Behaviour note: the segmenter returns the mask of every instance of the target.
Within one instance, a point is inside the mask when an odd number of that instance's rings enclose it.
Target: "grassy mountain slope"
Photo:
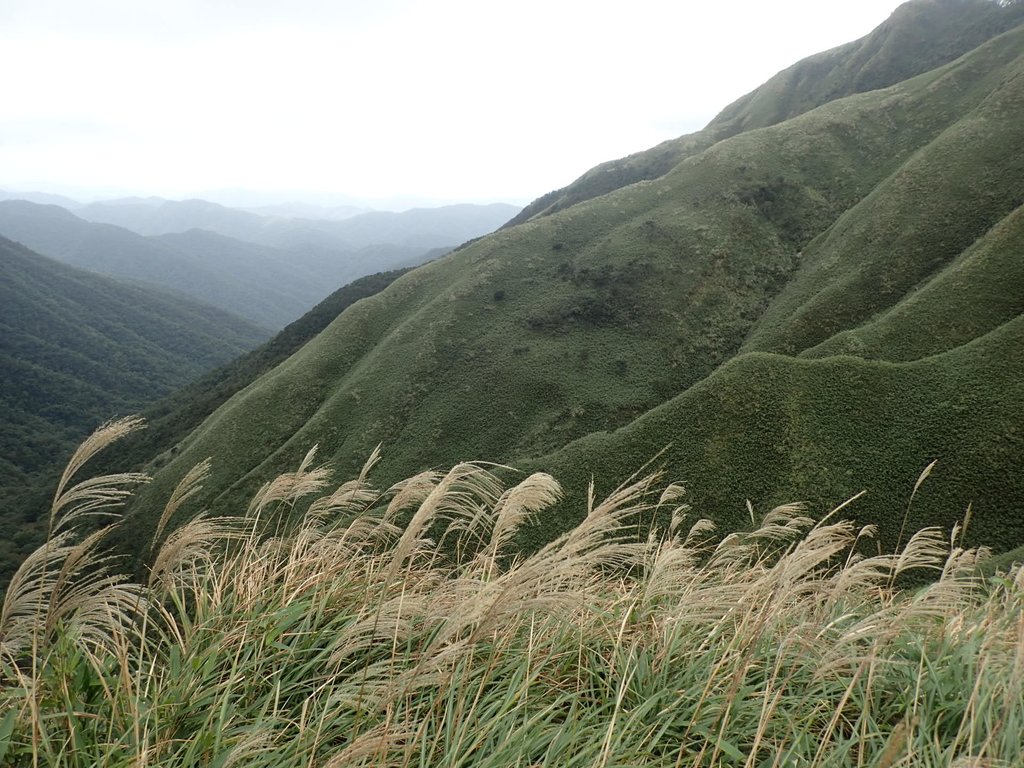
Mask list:
[[[836,354],[853,354],[865,358],[898,361],[917,359],[947,350],[981,336],[1024,313],[1024,260],[1020,259],[1021,245],[1024,241],[1024,206],[1021,206],[993,227],[947,267],[909,293],[903,301],[851,330],[838,333],[816,346],[800,353],[808,358]]]
[[[982,81],[989,92],[977,105],[953,102],[965,115],[945,130],[804,250],[800,268],[751,336],[746,347],[793,353],[822,342],[839,331],[859,325],[905,296],[909,291],[948,264],[1010,212],[1024,203],[1024,158],[1021,154],[1020,118],[1024,111],[1024,71],[1012,63],[1020,53],[1007,43],[1020,44],[1019,35],[1011,33],[979,48],[967,63],[912,81],[926,89],[958,92],[978,81],[974,73],[991,72]],[[979,283],[975,298],[987,299]]]
[[[266,337],[263,331],[244,321],[195,302],[78,270],[34,253],[0,237],[0,413],[0,502],[4,515],[17,514],[24,508],[17,500],[33,490],[37,477],[57,462],[97,425],[117,413],[129,413],[247,350]],[[8,535],[16,523],[0,518],[0,525]]]
[[[263,345],[202,376],[143,410],[142,414],[148,424],[146,430],[132,440],[119,444],[106,455],[107,463],[111,468],[141,467],[156,455],[155,465],[165,463],[181,441],[215,410],[232,396],[281,363],[317,335],[339,315],[357,301],[377,294],[406,272],[409,268],[362,277],[336,291],[299,319],[289,325]]]
[[[1021,449],[1013,418],[1019,411],[1019,271],[1012,267],[1024,177],[1020,168],[1024,138],[1012,128],[1024,122],[1024,27],[1016,27],[950,64],[885,89],[848,96],[776,125],[735,135],[679,163],[671,172],[501,231],[400,279],[378,296],[352,307],[291,358],[227,402],[187,439],[147,492],[165,494],[186,468],[208,455],[218,458],[218,479],[210,489],[225,499],[251,491],[272,474],[295,465],[314,442],[345,472],[357,467],[377,442],[384,443],[383,476],[392,480],[419,469],[472,458],[520,463],[547,454],[553,466],[580,476],[596,471],[613,484],[671,442],[693,443],[672,465],[700,482],[694,492],[719,518],[742,513],[741,499],[811,498],[833,503],[866,486],[878,500],[862,508],[865,519],[884,519],[887,541],[913,478],[934,457],[950,463],[934,514],[946,522],[973,500],[988,515],[1018,516],[1024,487],[997,474]],[[976,288],[975,322],[939,323],[911,337],[905,331],[941,312],[960,275]],[[658,431],[628,426],[644,414],[670,402],[695,404],[698,423],[676,414]],[[902,334],[903,340],[864,357],[917,363],[903,367],[828,354],[857,354],[851,338]],[[596,460],[563,461],[558,449],[584,438],[608,449]],[[820,360],[749,354],[757,351],[818,356]],[[1002,285],[1001,299],[989,303],[985,286]],[[705,456],[716,475],[693,468]],[[974,529],[993,544],[993,527]],[[765,401],[759,416],[746,407]]]
[[[1024,316],[1019,315],[981,337],[942,354],[901,364],[843,356],[808,359],[758,353],[739,355],[708,378],[617,431],[590,435],[549,456],[523,464],[523,470],[541,467],[562,479],[570,498],[582,498],[593,475],[600,496],[637,469],[637,457],[654,458],[652,448],[665,447],[654,463],[689,490],[687,499],[697,514],[710,517],[728,531],[750,522],[744,502],[750,498],[762,512],[796,498],[824,510],[864,491],[868,493],[844,511],[844,517],[880,526],[879,542],[888,550],[925,525],[952,528],[973,507],[966,540],[1003,549],[1024,542],[1024,479],[1008,469],[1024,458],[1024,434],[1018,418],[1024,395]],[[530,533],[531,542],[543,541],[575,520],[552,516]],[[939,462],[916,496],[904,523],[915,480],[929,463]]]
[[[702,131],[664,142],[654,148],[597,166],[565,188],[547,194],[525,208],[510,223],[515,224],[556,211],[643,180],[658,179],[685,160],[725,138],[746,131],[778,124],[838,98],[890,86],[954,60],[991,38],[1016,26],[1024,17],[1024,8],[1019,4],[1000,5],[989,0],[916,0],[897,9],[889,19],[863,38],[802,60],[776,75],[760,87],[729,105]]]
[[[187,295],[243,317],[268,329],[278,329],[297,318],[335,288],[368,273],[419,262],[434,255],[428,247],[379,246],[346,252],[315,247],[277,248],[246,242],[199,229],[149,238],[113,225],[90,223],[57,206],[44,206],[22,201],[0,202],[0,233],[44,254],[72,265],[113,276],[148,282]]]

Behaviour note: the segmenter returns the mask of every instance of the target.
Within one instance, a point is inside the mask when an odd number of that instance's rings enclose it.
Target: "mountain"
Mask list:
[[[0,237],[0,413],[0,504],[4,546],[10,549],[30,542],[31,529],[12,534],[20,525],[20,512],[25,509],[24,498],[35,494],[41,477],[51,480],[50,473],[96,425],[118,414],[130,413],[250,349],[267,337],[264,331],[247,322],[196,302],[79,270],[37,254],[9,240]],[[0,563],[9,567],[11,551],[0,552]]]
[[[914,0],[863,41],[805,62],[737,104],[721,137],[706,131],[678,141],[675,161],[648,177],[627,179],[644,164],[617,160],[618,178],[594,175],[533,206],[531,216],[416,269],[351,286],[256,352],[170,398],[154,417],[153,482],[136,497],[115,544],[147,559],[129,581],[110,573],[122,563],[84,534],[39,550],[6,596],[2,630],[8,674],[0,751],[47,764],[223,764],[619,765],[1020,766],[1022,567],[987,579],[985,569],[1024,556],[1024,34],[1020,4]],[[979,19],[988,25],[969,50],[944,44],[941,32]],[[181,527],[154,520],[184,498],[205,516]],[[332,484],[318,465],[327,458],[338,471]],[[985,563],[980,543],[1002,551]]]
[[[490,232],[500,227],[519,212],[519,207],[503,204],[479,205],[468,204],[416,209],[403,212],[350,212],[339,217],[336,210],[326,217],[266,215],[228,207],[202,200],[175,201],[131,199],[91,204],[80,208],[75,212],[86,220],[120,226],[142,235],[160,235],[201,229],[259,245],[287,248],[319,247],[348,251],[370,246],[384,244],[423,248],[449,247]],[[305,209],[319,214],[321,209]]]
[[[68,197],[55,194],[35,192],[11,192],[0,189],[0,201],[11,200],[23,200],[44,205],[57,205],[72,210],[81,206],[81,203]]]
[[[268,222],[267,218],[254,213],[228,207],[202,200],[171,201],[158,198],[127,198],[115,200],[96,202],[80,207],[76,212],[80,217],[88,221],[114,225],[145,236],[184,232],[195,229],[202,229],[249,242],[262,242],[258,234]]]
[[[231,399],[189,437],[143,496],[160,497],[193,462],[212,454],[222,467],[210,502],[222,505],[296,462],[314,442],[343,471],[351,471],[382,441],[384,480],[469,458],[558,470],[573,498],[593,473],[604,490],[657,454],[672,476],[687,481],[700,512],[731,526],[746,515],[745,498],[760,506],[794,498],[830,505],[867,488],[853,513],[881,525],[884,544],[895,544],[915,477],[932,459],[940,462],[910,521],[950,525],[973,504],[972,537],[1004,548],[1024,541],[1024,481],[1004,469],[1024,455],[1019,421],[1024,280],[1019,258],[1024,180],[1024,34],[1021,8],[950,0],[911,2],[863,40],[802,62],[727,109],[705,132],[675,142],[690,149],[659,175],[603,193],[577,185],[524,220],[397,280],[379,295],[353,306],[294,355]],[[969,33],[985,40],[962,56],[956,28],[970,15]],[[538,541],[574,521],[551,518],[537,528]]]
[[[317,247],[271,248],[198,229],[149,238],[113,225],[91,223],[58,206],[36,204],[25,201],[0,201],[0,233],[54,259],[110,276],[142,281],[189,296],[244,318],[273,331],[294,320],[336,288],[368,273],[419,263],[437,255],[429,246],[373,246],[344,252]],[[154,207],[150,202],[125,204]]]

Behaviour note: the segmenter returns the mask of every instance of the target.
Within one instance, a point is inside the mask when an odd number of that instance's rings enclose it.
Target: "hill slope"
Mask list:
[[[247,322],[195,302],[77,270],[34,253],[0,237],[0,413],[0,504],[6,517],[25,509],[18,499],[32,493],[39,477],[65,457],[95,426],[117,414],[130,413],[256,345],[266,334]],[[8,543],[18,522],[0,518]]]
[[[197,460],[214,455],[220,469],[209,490],[216,508],[296,463],[314,442],[346,473],[358,467],[376,443],[383,442],[382,480],[397,479],[424,467],[475,459],[560,468],[574,493],[592,471],[615,483],[670,443],[683,446],[663,459],[719,521],[735,523],[742,498],[839,500],[863,487],[872,491],[863,518],[881,522],[889,545],[918,471],[940,457],[935,503],[920,513],[947,523],[972,501],[982,520],[1008,521],[1009,542],[989,523],[971,528],[977,539],[1005,548],[1020,542],[1024,480],[1005,469],[1024,459],[1020,420],[1021,337],[1020,208],[1024,200],[1024,37],[1019,8],[985,5],[1004,31],[943,66],[927,70],[933,42],[922,41],[920,74],[882,89],[843,95],[776,124],[740,132],[695,150],[658,176],[523,221],[400,278],[381,294],[351,307],[299,352],[227,402],[190,436],[138,502],[139,517]],[[913,2],[897,16],[949,31],[977,2]],[[859,44],[833,52],[829,72],[858,72]],[[783,79],[780,100],[803,103],[791,89],[821,88]],[[945,310],[954,295],[969,309],[955,320]],[[906,62],[919,60],[901,47]]]

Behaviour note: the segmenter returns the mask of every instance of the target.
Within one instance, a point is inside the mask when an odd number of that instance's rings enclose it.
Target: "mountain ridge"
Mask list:
[[[1024,9],[1019,5],[1002,5],[986,0],[916,0],[901,5],[889,18],[864,37],[803,59],[778,73],[762,85],[726,106],[702,131],[666,141],[650,149],[598,165],[566,187],[550,192],[527,206],[507,226],[514,225],[635,183],[660,177],[687,158],[702,151],[721,140],[752,129],[767,127],[797,116],[837,98],[889,86],[959,58],[982,43],[1024,21]],[[913,41],[922,22],[929,28],[928,46]],[[912,58],[903,55],[904,49],[916,55]]]

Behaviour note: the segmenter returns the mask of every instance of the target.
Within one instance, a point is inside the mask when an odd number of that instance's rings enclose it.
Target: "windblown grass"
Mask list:
[[[976,576],[979,552],[959,549],[960,532],[919,531],[898,553],[864,556],[874,531],[840,520],[840,509],[816,522],[797,504],[775,508],[747,530],[722,537],[681,503],[682,489],[651,476],[633,479],[602,501],[591,497],[582,524],[530,556],[515,551],[516,530],[559,498],[556,480],[539,473],[506,490],[488,467],[472,464],[416,475],[380,493],[369,483],[376,453],[357,477],[335,488],[311,451],[298,469],[264,486],[245,513],[235,518],[197,517],[175,529],[175,512],[204,480],[206,465],[185,477],[162,518],[146,584],[115,577],[77,512],[118,500],[113,490],[140,477],[99,478],[59,492],[53,539],[22,567],[8,594],[0,624],[0,760],[9,765],[96,766],[407,766],[1018,766],[1024,717],[1024,571],[982,580]],[[892,586],[901,572],[931,568],[937,577],[928,587],[904,594]],[[654,515],[672,524],[640,541],[634,522]],[[99,445],[126,427],[117,423],[91,445]]]

